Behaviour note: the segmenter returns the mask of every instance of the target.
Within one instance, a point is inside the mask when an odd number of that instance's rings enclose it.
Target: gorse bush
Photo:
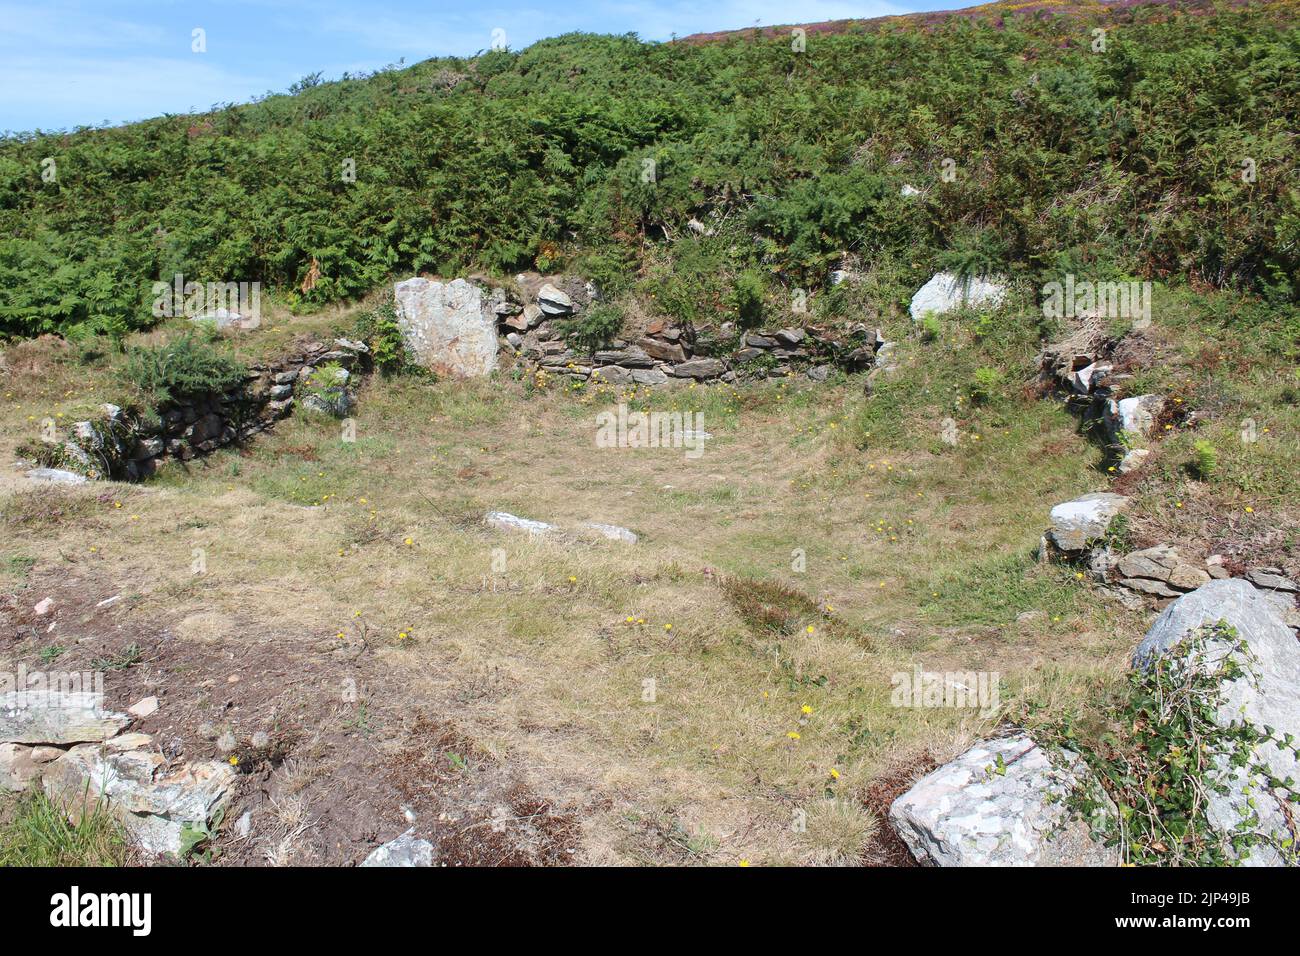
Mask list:
[[[116,337],[148,323],[151,281],[179,272],[196,281],[259,281],[296,309],[363,295],[399,274],[574,269],[614,293],[676,273],[670,307],[698,323],[732,309],[754,320],[753,282],[741,278],[733,303],[723,278],[759,274],[765,290],[822,287],[827,269],[846,253],[904,264],[890,282],[914,287],[940,262],[967,274],[1119,273],[1144,277],[1175,275],[1294,301],[1300,253],[1295,131],[1300,125],[1300,60],[1290,3],[1263,3],[1183,17],[1160,7],[1081,8],[1064,17],[1021,16],[999,8],[991,20],[895,21],[839,34],[814,34],[804,54],[792,51],[787,37],[742,36],[712,44],[652,44],[625,37],[572,34],[467,60],[446,58],[331,83],[309,76],[288,96],[112,128],[12,135],[0,142],[0,335],[32,335],[81,325]],[[1093,53],[1091,27],[1106,24],[1108,49]],[[686,226],[693,217],[713,231],[701,237]],[[343,156],[356,160],[354,180],[339,167]],[[47,157],[56,163],[56,178],[41,176]],[[923,189],[920,196],[899,195],[905,182]]]
[[[203,343],[195,335],[187,333],[163,345],[131,348],[128,352],[121,373],[126,382],[138,389],[144,398],[155,405],[213,392],[225,392],[242,384],[248,372],[245,366],[210,343]]]
[[[732,290],[731,303],[740,326],[747,329],[756,327],[762,323],[764,313],[765,285],[761,274],[752,269],[741,273],[736,279]]]

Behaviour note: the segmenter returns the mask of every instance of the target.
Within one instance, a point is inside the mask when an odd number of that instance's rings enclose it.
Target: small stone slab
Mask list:
[[[1053,507],[1050,513],[1051,528],[1046,535],[1063,552],[1078,552],[1084,550],[1090,542],[1104,536],[1114,518],[1129,504],[1130,498],[1102,491],[1085,495]]]
[[[639,540],[637,535],[629,529],[619,526],[595,522],[583,522],[579,527],[583,530],[607,539],[634,544]]]
[[[432,867],[433,847],[429,841],[416,838],[412,829],[372,851],[360,865],[362,867]]]
[[[114,736],[129,723],[130,718],[124,714],[104,710],[102,695],[94,692],[73,692],[29,690],[0,693],[0,741],[30,744],[65,744],[103,741]]]
[[[555,532],[559,529],[553,525],[531,519],[523,518],[506,512],[494,511],[488,513],[484,519],[485,524],[499,529],[524,532],[536,537],[544,536]]]
[[[33,480],[50,483],[77,485],[86,484],[89,480],[86,476],[62,469],[48,468],[36,468],[25,472],[26,477]]]

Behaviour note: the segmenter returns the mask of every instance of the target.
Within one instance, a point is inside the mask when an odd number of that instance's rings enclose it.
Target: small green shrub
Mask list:
[[[306,383],[307,392],[324,398],[334,395],[337,389],[345,384],[348,378],[346,371],[338,361],[331,361],[316,368]]]
[[[932,312],[927,312],[922,319],[921,328],[921,333],[922,341],[927,342],[934,342],[940,339],[943,329],[942,322]]]
[[[203,394],[224,392],[241,385],[247,374],[247,368],[228,354],[188,333],[162,346],[138,347],[129,350],[122,372],[124,379],[138,390],[155,405]]]
[[[599,303],[561,324],[561,330],[567,340],[584,349],[593,350],[606,344],[617,336],[624,324],[624,313],[618,306],[608,303]]]
[[[374,309],[363,313],[357,318],[351,335],[368,346],[376,369],[384,376],[407,373],[418,367],[414,361],[407,347],[398,322],[395,301],[389,299]]]

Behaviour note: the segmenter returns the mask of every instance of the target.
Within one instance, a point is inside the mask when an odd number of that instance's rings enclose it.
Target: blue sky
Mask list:
[[[299,77],[319,71],[330,79],[344,72],[370,71],[403,58],[409,63],[437,55],[470,55],[491,46],[493,29],[503,29],[509,46],[518,50],[540,38],[577,30],[607,33],[635,32],[648,41],[709,30],[892,14],[922,9],[949,9],[964,4],[905,0],[749,0],[634,2],[630,0],[328,0],[67,0],[0,0],[0,131],[52,130],[204,109],[216,103],[245,101],[268,90],[283,91]],[[207,52],[191,52],[193,29],[205,30]]]

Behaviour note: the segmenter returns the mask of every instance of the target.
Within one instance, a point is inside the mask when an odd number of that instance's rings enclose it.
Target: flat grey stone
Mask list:
[[[79,485],[89,482],[86,476],[62,469],[47,468],[43,467],[29,470],[25,472],[26,477],[38,481],[53,483]]]
[[[683,378],[705,379],[718,377],[726,370],[723,362],[717,359],[709,358],[696,358],[676,365],[671,370],[672,375]]]
[[[609,366],[593,367],[591,375],[592,379],[615,385],[628,384],[632,382],[632,370],[616,365],[607,365]]]
[[[1120,583],[1126,588],[1156,597],[1170,598],[1179,596],[1181,592],[1171,587],[1164,582],[1146,578],[1123,578]]]
[[[1300,590],[1297,586],[1296,582],[1284,576],[1279,569],[1271,568],[1258,568],[1247,571],[1246,578],[1259,588],[1290,592],[1294,593]]]
[[[660,369],[653,368],[649,369],[642,369],[639,368],[631,370],[632,381],[638,384],[653,385],[660,385],[668,382],[668,375]]]
[[[1125,577],[1145,577],[1166,582],[1173,570],[1183,563],[1178,548],[1165,544],[1126,554],[1119,560],[1117,567],[1120,574]]]
[[[537,303],[541,310],[550,315],[558,315],[567,314],[573,311],[573,302],[570,296],[550,283],[546,283],[537,292]]]
[[[620,526],[595,522],[584,522],[579,526],[584,530],[590,532],[606,539],[635,544],[639,540],[637,535],[628,529]]]
[[[54,690],[29,690],[0,693],[0,741],[30,744],[65,744],[103,741],[115,735],[130,722],[128,715],[104,710],[102,695],[91,691],[62,692]]]
[[[362,867],[431,867],[433,846],[429,841],[416,838],[412,829],[372,851],[360,865]]]
[[[487,514],[484,519],[485,524],[499,529],[524,532],[532,536],[543,536],[554,532],[558,530],[555,526],[539,521],[520,517],[506,512],[494,511]]]

